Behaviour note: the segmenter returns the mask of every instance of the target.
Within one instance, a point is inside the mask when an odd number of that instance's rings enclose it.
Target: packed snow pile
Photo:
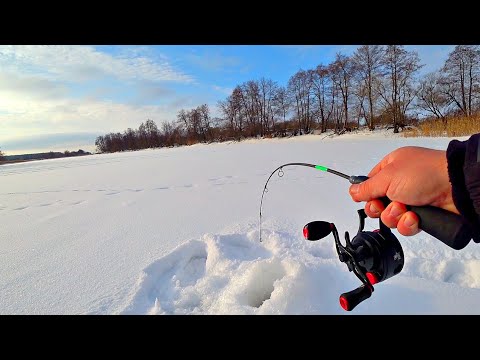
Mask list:
[[[252,231],[246,234],[206,235],[199,240],[191,240],[150,265],[143,271],[127,307],[120,313],[128,314],[345,314],[339,305],[339,295],[358,286],[360,281],[339,262],[332,241],[325,240],[317,243],[302,241],[293,234],[270,232],[261,244],[258,239],[258,231]],[[421,251],[417,254],[410,250],[406,255],[408,260],[407,271],[376,286],[373,296],[354,309],[353,313],[364,314],[392,314],[403,313],[424,314],[445,313],[460,314],[479,313],[478,304],[480,273],[480,261],[469,256],[455,256],[449,252]]]

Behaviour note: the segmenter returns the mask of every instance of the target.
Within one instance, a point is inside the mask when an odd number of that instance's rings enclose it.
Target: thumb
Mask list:
[[[381,176],[378,174],[359,184],[350,185],[349,192],[353,200],[358,202],[363,201],[368,201],[379,198],[385,196],[388,188],[389,184],[388,178]]]

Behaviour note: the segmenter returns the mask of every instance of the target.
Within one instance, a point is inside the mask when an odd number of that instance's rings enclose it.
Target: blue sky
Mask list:
[[[226,98],[235,86],[246,81],[263,77],[271,78],[283,86],[298,69],[307,69],[331,62],[338,51],[350,56],[358,46],[351,45],[330,45],[326,46],[300,45],[281,45],[165,46],[18,46],[0,45],[0,149],[8,154],[47,151],[83,150],[93,151],[95,137],[112,131],[121,132],[129,127],[137,128],[142,121],[152,119],[160,126],[162,122],[174,120],[178,111],[183,108],[188,109],[206,103],[215,116],[217,102]],[[436,70],[442,66],[453,45],[408,45],[406,49],[417,51],[424,66],[422,73]]]

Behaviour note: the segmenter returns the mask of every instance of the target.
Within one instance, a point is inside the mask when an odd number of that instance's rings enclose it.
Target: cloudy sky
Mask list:
[[[217,101],[225,98],[237,84],[262,77],[270,78],[285,86],[289,77],[298,70],[312,68],[321,63],[328,64],[338,51],[350,55],[358,47],[353,45],[303,46],[298,45],[286,46],[269,45],[239,46],[142,46],[18,46],[0,45],[0,149],[10,155],[30,152],[75,150],[82,149],[94,152],[94,142],[96,137],[112,131],[121,132],[129,127],[136,128],[145,120],[152,119],[160,126],[162,122],[174,120],[178,111],[207,103],[215,116]],[[418,46],[410,45],[406,49],[417,51],[424,66],[422,72],[437,70],[444,62],[453,45]]]

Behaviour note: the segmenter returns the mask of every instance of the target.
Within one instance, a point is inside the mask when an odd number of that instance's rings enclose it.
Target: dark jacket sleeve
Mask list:
[[[453,200],[457,208],[461,214],[471,225],[474,233],[473,240],[478,243],[480,242],[480,146],[480,134],[475,134],[465,141],[452,140],[449,144],[447,150],[447,159],[449,176],[452,187]]]

